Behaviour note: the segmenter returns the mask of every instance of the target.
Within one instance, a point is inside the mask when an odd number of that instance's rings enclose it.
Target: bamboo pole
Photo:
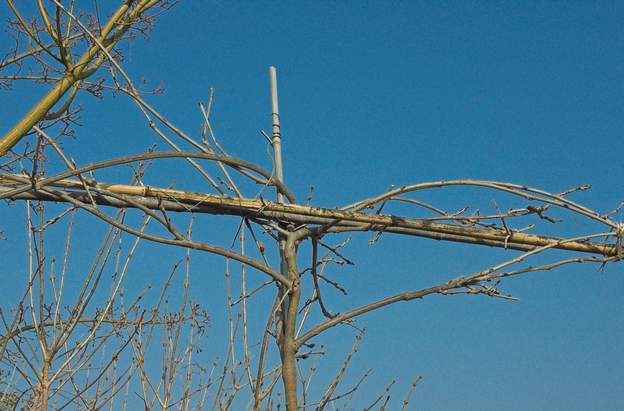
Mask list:
[[[367,214],[356,212],[291,204],[282,204],[261,199],[233,198],[200,193],[146,186],[98,183],[90,187],[95,203],[120,208],[135,208],[119,198],[106,197],[107,192],[122,196],[127,196],[132,200],[152,209],[163,208],[170,211],[236,215],[298,225],[305,224],[325,224],[338,220],[336,230],[352,229],[356,231],[370,230],[423,237],[449,241],[488,245],[496,247],[525,250],[537,247],[551,245],[558,249],[612,256],[617,255],[616,247],[611,244],[601,244],[586,242],[568,242],[560,244],[561,238],[515,232],[510,233],[499,229],[484,229],[464,225],[435,222],[398,216],[379,214]],[[13,174],[0,174],[0,199],[4,193],[30,183],[30,179],[27,175]],[[70,179],[62,179],[48,186],[63,190],[76,198],[89,199],[80,180]],[[7,198],[11,200],[36,199],[44,201],[62,201],[32,189]]]

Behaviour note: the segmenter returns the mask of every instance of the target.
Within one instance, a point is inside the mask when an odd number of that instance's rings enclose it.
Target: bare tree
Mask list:
[[[322,409],[339,400],[351,398],[368,374],[344,392],[337,391],[359,342],[360,333],[343,365],[318,399],[311,397],[310,389],[316,368],[302,369],[324,352],[315,341],[324,332],[343,323],[353,326],[359,316],[398,302],[422,299],[431,295],[476,295],[513,300],[517,298],[501,289],[504,279],[577,263],[605,265],[621,259],[623,226],[611,218],[620,208],[602,214],[570,199],[571,194],[589,189],[586,185],[555,193],[519,184],[471,179],[437,181],[397,187],[342,207],[322,208],[300,204],[286,184],[281,159],[281,137],[275,68],[270,68],[272,135],[264,134],[275,162],[266,168],[229,155],[214,132],[210,118],[214,89],[197,112],[203,123],[196,139],[183,131],[145,100],[147,95],[159,90],[141,90],[123,69],[123,44],[139,34],[147,36],[159,15],[169,10],[172,2],[156,0],[123,1],[117,9],[106,10],[109,4],[78,10],[78,1],[40,0],[28,16],[13,0],[7,0],[15,46],[0,63],[0,81],[5,88],[26,80],[47,87],[45,96],[0,139],[0,198],[25,204],[27,283],[14,302],[0,310],[4,330],[0,342],[4,390],[2,401],[16,408],[121,408],[129,399],[129,387],[134,383],[145,408],[275,409],[283,402],[287,410]],[[508,249],[508,259],[479,271],[450,278],[422,289],[408,290],[335,314],[322,298],[326,289],[346,290],[332,275],[330,267],[353,264],[344,252],[349,236],[373,232],[372,244],[383,235],[413,236]],[[64,140],[80,131],[73,125],[81,108],[74,103],[83,92],[100,98],[109,93],[123,93],[136,104],[148,127],[169,149],[147,151],[80,166],[64,148]],[[229,325],[226,356],[219,364],[198,363],[193,356],[207,323],[207,313],[191,297],[191,250],[225,257],[226,303]],[[147,283],[132,297],[124,292],[137,248],[146,242],[160,243],[166,249],[181,248],[185,256],[167,272],[164,283],[155,294]],[[453,211],[419,200],[419,193],[444,187],[457,190],[484,189],[504,194],[514,206],[481,214],[461,204]],[[78,286],[67,286],[74,225],[78,215],[89,214],[104,225],[103,238]],[[146,177],[166,159],[187,165],[204,180],[204,185],[191,191],[147,185]],[[208,216],[233,216],[232,242],[220,245],[192,234],[194,220]],[[260,291],[274,294],[262,325],[249,321],[248,308]],[[562,216],[568,222],[587,221],[593,230],[559,237],[548,234]],[[101,181],[95,174],[128,165],[133,166],[129,182]],[[67,230],[59,263],[47,242],[51,230]],[[393,382],[369,406],[385,408]],[[420,378],[416,379],[401,404],[405,410]],[[169,305],[171,294],[182,295],[177,308]],[[405,211],[400,216],[391,210],[398,205]]]

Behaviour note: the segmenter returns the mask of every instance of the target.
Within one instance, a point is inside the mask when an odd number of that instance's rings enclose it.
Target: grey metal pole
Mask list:
[[[275,175],[278,180],[282,182],[284,181],[283,176],[283,171],[281,147],[281,131],[279,109],[278,103],[277,82],[276,68],[273,66],[269,66],[269,75],[272,111],[272,144],[274,155],[274,163]],[[282,194],[278,192],[277,197],[277,203],[283,203],[284,199]]]

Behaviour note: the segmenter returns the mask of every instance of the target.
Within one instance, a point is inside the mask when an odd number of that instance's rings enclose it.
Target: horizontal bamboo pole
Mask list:
[[[271,202],[263,199],[237,198],[146,186],[96,183],[91,186],[91,196],[96,203],[116,207],[134,207],[121,199],[106,195],[107,192],[120,196],[128,196],[143,206],[153,209],[164,209],[169,211],[235,215],[296,224],[324,224],[338,222],[332,231],[379,231],[423,237],[441,240],[478,244],[526,251],[538,247],[547,246],[568,251],[585,252],[607,256],[615,256],[617,252],[615,245],[575,241],[565,241],[560,238],[514,232],[510,234],[501,229],[489,229],[381,214],[367,214],[342,210]],[[86,202],[91,201],[84,189],[82,182],[74,179],[63,179],[49,185],[62,190],[76,198]],[[0,196],[29,180],[28,176],[20,175],[0,174]],[[30,190],[9,198],[13,200],[28,199],[50,201],[59,201],[59,199],[34,190]]]

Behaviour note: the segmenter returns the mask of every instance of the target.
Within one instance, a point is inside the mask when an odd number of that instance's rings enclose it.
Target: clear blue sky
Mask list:
[[[591,184],[593,189],[573,198],[604,213],[624,201],[624,138],[624,11],[622,2],[258,2],[184,1],[162,17],[148,40],[132,44],[125,66],[131,75],[165,85],[165,95],[149,99],[183,129],[196,134],[201,121],[196,102],[207,98],[210,85],[215,85],[217,96],[212,119],[218,135],[231,154],[270,167],[265,145],[257,130],[269,130],[267,66],[278,67],[286,181],[298,197],[304,200],[310,185],[315,186],[314,204],[329,207],[343,206],[399,184],[468,177],[524,183],[556,192],[581,184]],[[360,319],[367,332],[353,366],[353,378],[368,367],[375,370],[355,409],[382,391],[382,387],[396,377],[400,398],[416,375],[425,377],[411,402],[415,410],[624,410],[624,321],[622,265],[613,265],[601,273],[593,266],[576,266],[509,280],[504,289],[522,298],[518,303],[475,297],[431,297],[423,301],[400,304]],[[349,297],[328,294],[331,309],[338,312],[403,289],[415,289],[471,272],[500,261],[511,254],[477,247],[384,236],[373,248],[366,245],[370,235],[358,237],[346,254],[358,264],[335,274],[350,291]],[[99,101],[85,96],[79,143],[69,147],[79,163],[142,151],[156,141],[130,103],[120,96]],[[220,356],[223,321],[221,265],[207,274],[197,273],[213,323],[205,351]],[[5,131],[43,90],[0,93],[0,128]],[[448,190],[426,198],[458,210],[480,196],[478,206],[506,205],[501,194]],[[354,332],[346,326],[318,339],[332,348],[325,361],[319,383],[330,380]],[[162,174],[161,181],[188,188],[186,174]],[[0,217],[2,228],[15,235],[20,231]],[[0,253],[8,260],[7,242],[0,242]],[[0,213],[11,217],[15,211],[2,207]]]

